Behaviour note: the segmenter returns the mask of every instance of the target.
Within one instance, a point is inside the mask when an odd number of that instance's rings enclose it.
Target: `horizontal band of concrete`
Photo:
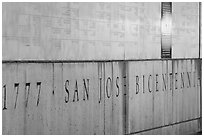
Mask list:
[[[202,116],[201,111],[201,60],[190,60],[177,60],[155,61],[109,62],[87,63],[8,63],[2,64],[3,106],[2,118],[3,134],[97,134],[130,134],[134,133],[141,134],[170,134],[179,134],[196,132],[200,130],[201,124],[200,120],[188,121]],[[165,126],[168,125],[173,125],[173,123],[180,123],[173,126]]]
[[[99,62],[115,62],[130,61],[158,61],[162,60],[160,61],[171,60],[202,60],[202,58],[164,58],[162,59],[133,59],[129,60],[131,59],[127,60],[2,60],[2,63],[76,63],[74,62],[79,63],[84,62],[88,63]]]

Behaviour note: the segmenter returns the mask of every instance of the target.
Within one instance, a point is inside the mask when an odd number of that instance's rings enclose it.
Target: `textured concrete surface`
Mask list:
[[[3,20],[2,25],[3,59],[8,60],[17,59],[21,60],[26,59],[50,60],[54,59],[61,60],[89,60],[136,59],[142,59],[161,58],[161,5],[158,1],[157,3],[3,3],[2,20]],[[198,33],[199,30],[198,21],[198,3],[173,3],[172,11],[172,58],[185,58],[198,57],[199,48],[198,44],[199,40]]]
[[[3,64],[3,101],[2,124],[3,134],[186,134],[201,131],[200,110],[200,98],[201,60],[197,59],[189,59],[187,60],[142,61],[121,62],[69,63],[19,63]]]
[[[155,3],[2,3],[2,57],[3,61],[2,70],[2,130],[3,134],[189,134],[196,133],[201,131],[201,111],[200,107],[201,103],[201,59],[194,59],[199,57],[199,24],[198,3],[173,3],[172,10],[172,57],[178,59],[169,59],[161,60],[161,3]],[[124,61],[129,59],[143,59],[140,61]],[[125,60],[123,61],[107,61],[109,60]],[[100,60],[102,61],[91,62],[94,60]],[[19,62],[11,62],[17,60]],[[32,64],[29,60],[33,60]]]

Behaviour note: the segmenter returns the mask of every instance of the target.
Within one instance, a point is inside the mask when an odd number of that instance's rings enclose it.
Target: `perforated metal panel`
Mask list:
[[[170,2],[162,2],[161,9],[161,22],[162,20],[161,31],[162,31],[161,34],[162,35],[161,40],[161,57],[164,58],[171,58],[172,52],[171,53],[172,49],[171,46],[172,48],[171,32],[171,28],[172,16],[171,18],[172,10],[172,3]]]

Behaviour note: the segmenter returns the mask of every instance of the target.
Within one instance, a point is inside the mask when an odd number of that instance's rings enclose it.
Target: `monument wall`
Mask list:
[[[72,3],[4,3],[2,5],[2,48],[2,134],[124,134],[189,134],[201,131],[201,67],[202,61],[199,57],[199,3],[172,3],[172,58],[165,59],[161,59],[161,3]]]

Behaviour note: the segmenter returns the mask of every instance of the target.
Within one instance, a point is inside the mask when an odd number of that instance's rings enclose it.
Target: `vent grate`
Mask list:
[[[171,58],[172,52],[171,54],[172,49],[172,45],[171,32],[171,23],[172,17],[171,19],[172,11],[172,2],[162,2],[161,5],[161,19],[162,23],[161,28],[162,32],[161,33],[161,58]]]

